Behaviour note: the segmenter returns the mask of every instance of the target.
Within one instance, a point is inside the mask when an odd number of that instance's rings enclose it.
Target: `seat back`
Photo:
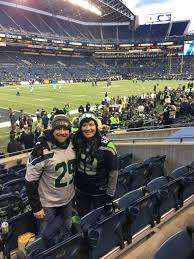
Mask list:
[[[24,212],[24,208],[25,208],[21,197],[18,195],[10,193],[6,194],[0,195],[0,216],[1,220],[6,220],[6,221],[14,217],[15,216]]]
[[[119,162],[119,169],[124,169],[126,167],[131,164],[132,158],[132,153],[128,153],[123,155],[118,156]]]
[[[116,189],[115,194],[114,196],[115,200],[121,197],[127,193],[128,191],[128,187],[126,183],[126,180],[124,174],[119,174],[118,176]]]
[[[147,184],[148,181],[147,174],[148,165],[146,164],[140,163],[135,165],[133,164],[132,163],[131,168],[129,168],[130,166],[124,169],[124,170],[126,169],[128,171],[123,171],[124,176],[128,190],[128,192],[139,188]],[[132,166],[133,165],[135,166]]]
[[[135,202],[139,199],[140,199],[145,196],[144,195],[144,194],[141,188],[134,190],[129,192],[120,198],[115,201],[116,206],[121,209],[124,208],[122,209],[126,208]]]
[[[156,202],[157,202],[156,195],[155,193],[151,193],[139,199],[126,209],[126,215],[128,219],[128,230],[130,233],[132,239],[132,236],[142,230],[147,226],[149,226],[153,227],[154,225],[154,210]]]
[[[103,214],[103,208],[99,208],[86,215],[81,219],[81,223],[86,242],[88,249],[89,259],[98,258],[102,257],[114,248],[118,246],[124,249],[124,241],[123,230],[125,223],[126,219],[124,210],[117,211],[112,213],[108,215]]]
[[[0,184],[2,185],[10,181],[15,179],[19,179],[20,177],[13,173],[8,173],[10,174],[4,174],[0,175]]]
[[[173,176],[171,177],[176,178],[187,175],[189,172],[189,168],[186,166],[183,166],[179,167],[173,170],[170,174],[170,176]]]
[[[187,259],[191,256],[192,252],[192,240],[190,235],[189,235],[187,231],[180,231],[172,236],[164,242],[155,254],[154,257],[154,259],[170,259],[174,258],[179,259]]]
[[[159,223],[161,219],[162,214],[163,215],[172,209],[178,209],[180,206],[180,200],[179,196],[182,191],[182,181],[181,179],[171,180],[169,183],[166,177],[160,177],[151,181],[147,186],[147,190],[151,192],[155,192],[156,193],[157,201],[154,208],[155,212],[155,220]]]
[[[162,176],[157,178],[156,178],[151,181],[147,184],[147,188],[149,192],[152,192],[157,190],[161,188],[167,184],[168,184],[169,181],[168,181],[166,177]]]
[[[15,192],[20,193],[24,191],[25,187],[25,178],[20,178],[22,179],[15,179],[8,182],[4,184],[2,190],[2,194],[5,194],[10,192],[15,193]]]
[[[148,173],[149,181],[156,178],[164,175],[164,163],[166,158],[165,154],[164,156],[159,156],[151,157],[147,159],[145,159],[143,163],[149,165],[148,169]]]

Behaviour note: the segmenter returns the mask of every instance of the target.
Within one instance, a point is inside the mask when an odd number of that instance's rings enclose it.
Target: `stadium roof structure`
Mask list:
[[[98,8],[102,12],[101,16],[95,14],[78,6],[72,4],[71,1],[65,0],[27,0],[2,0],[5,2],[12,3],[38,9],[44,11],[49,12],[56,15],[60,15],[78,20],[82,21],[103,23],[106,22],[126,22],[134,19],[134,15],[125,4],[123,0],[86,0]]]

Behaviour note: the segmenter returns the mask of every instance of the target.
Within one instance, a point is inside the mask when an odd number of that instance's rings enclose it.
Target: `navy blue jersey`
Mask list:
[[[114,196],[118,174],[118,159],[115,146],[110,140],[103,136],[98,139],[98,143],[96,148],[94,148],[96,140],[84,141],[74,145],[75,148],[77,160],[76,159],[77,167],[75,177],[75,184],[77,189],[81,192],[92,195],[96,195],[109,194],[110,196]]]

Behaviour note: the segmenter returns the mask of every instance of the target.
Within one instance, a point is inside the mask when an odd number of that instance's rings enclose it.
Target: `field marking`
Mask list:
[[[42,98],[38,99],[40,98],[35,98],[35,100],[42,101],[50,101],[54,99],[51,98]]]

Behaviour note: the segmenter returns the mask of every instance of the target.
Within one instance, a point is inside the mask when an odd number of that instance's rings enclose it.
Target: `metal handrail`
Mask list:
[[[150,137],[142,138],[144,137],[140,138],[129,138],[121,139],[123,138],[118,139],[117,137],[117,139],[111,138],[113,139],[109,138],[113,141],[116,142],[124,141],[127,142],[132,141],[130,142],[135,143],[137,141],[153,140],[151,141],[156,140],[169,140],[167,139],[172,140],[170,139],[178,140],[176,139],[180,140],[180,143],[182,143],[184,139],[188,139],[192,138],[194,142],[194,136],[183,136],[181,137]]]
[[[18,155],[27,153],[32,151],[32,148],[28,149],[25,149],[23,150],[10,153],[6,153],[2,155],[0,155],[0,159],[7,157]]]

